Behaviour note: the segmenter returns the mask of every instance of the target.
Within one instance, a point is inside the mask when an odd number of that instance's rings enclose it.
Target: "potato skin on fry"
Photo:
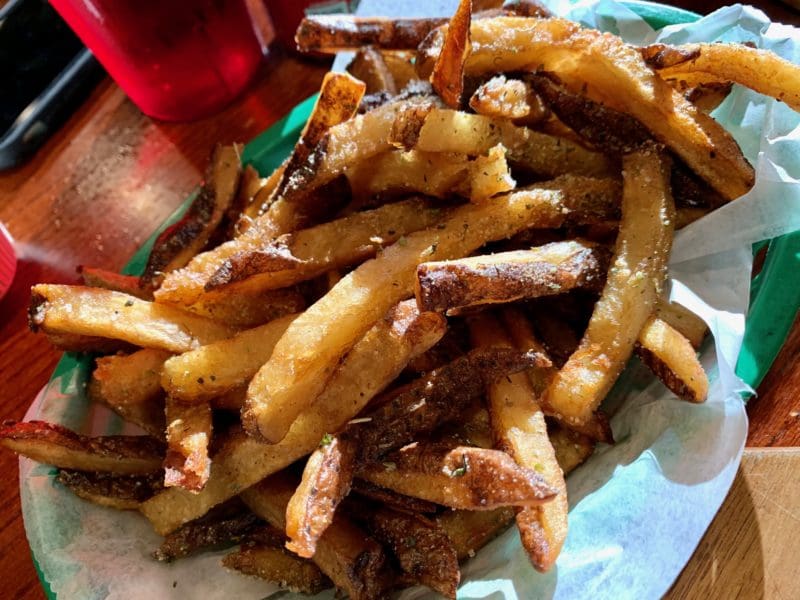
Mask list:
[[[385,50],[414,50],[430,31],[448,21],[444,18],[410,19],[393,19],[377,17],[365,18],[341,15],[319,15],[306,17],[300,24],[296,32],[295,41],[299,52],[319,52],[334,53],[348,49],[358,49],[366,45]]]
[[[17,453],[37,461],[64,469],[72,469],[84,471],[98,471],[122,474],[146,474],[160,469],[164,451],[164,445],[157,440],[148,436],[114,436],[92,437],[80,435],[60,425],[41,421],[18,422],[5,421],[0,429],[0,444]]]
[[[224,557],[222,563],[225,567],[236,570],[242,573],[263,579],[295,593],[312,595],[317,594],[332,585],[330,581],[314,563],[302,559],[283,549],[256,543],[246,542],[239,549],[230,553]]]
[[[264,527],[262,520],[254,514],[248,511],[240,514],[222,518],[204,519],[188,523],[179,529],[166,536],[159,548],[152,554],[155,559],[164,562],[171,562],[207,548],[222,545],[233,545],[246,538],[248,534],[260,527]]]
[[[146,474],[124,475],[113,473],[84,471],[65,469],[60,469],[56,478],[58,482],[66,487],[80,498],[100,505],[121,510],[137,510],[141,503],[163,489],[163,474],[159,471]]]

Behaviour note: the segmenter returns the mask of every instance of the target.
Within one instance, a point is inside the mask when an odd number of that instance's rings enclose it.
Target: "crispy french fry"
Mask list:
[[[685,88],[684,95],[693,104],[700,110],[708,114],[718,107],[728,96],[732,89],[732,82],[714,82],[700,83],[692,87],[685,87],[686,83],[684,80],[667,80],[674,86],[679,86],[678,89]]]
[[[667,145],[716,190],[729,200],[742,195],[751,188],[754,180],[754,171],[744,158],[735,141],[720,125],[698,110],[648,67],[635,48],[626,45],[618,37],[583,28],[578,24],[562,19],[528,19],[514,16],[472,21],[471,33],[473,50],[465,66],[466,76],[523,70],[535,64],[539,70],[554,72],[568,88],[575,92],[586,89],[590,99],[603,103],[614,109],[631,115],[648,127],[657,139]],[[418,57],[419,71],[437,54],[440,40],[433,40]]]
[[[348,65],[346,71],[364,83],[366,95],[384,91],[394,96],[399,91],[392,75],[381,53],[371,46],[366,46],[359,49],[353,59]]]
[[[488,81],[479,86],[470,99],[469,106],[477,113],[485,116],[510,120],[530,125],[542,122],[550,116],[550,111],[528,82],[518,79],[510,79],[501,74],[493,77]]]
[[[159,548],[153,554],[154,558],[163,562],[171,562],[211,547],[218,547],[222,545],[232,546],[244,540],[249,533],[264,526],[262,520],[250,511],[232,515],[221,515],[190,522],[166,536]]]
[[[515,511],[512,507],[502,507],[490,511],[452,510],[444,512],[436,518],[437,522],[451,540],[456,550],[458,559],[462,561],[474,556],[476,552],[506,529],[514,521]]]
[[[172,398],[184,403],[197,403],[206,401],[247,384],[252,377],[269,358],[275,345],[297,314],[286,316],[256,328],[240,332],[231,338],[202,346],[194,350],[170,358],[164,362],[159,383]]]
[[[449,107],[456,109],[460,107],[464,84],[464,63],[471,50],[470,37],[470,25],[472,17],[472,0],[460,0],[458,7],[448,23],[440,52],[437,58],[430,78],[433,88]]]
[[[569,473],[576,468],[590,457],[594,450],[595,442],[589,437],[560,425],[556,425],[549,427],[549,437],[554,450],[557,461],[565,475]]]
[[[163,474],[159,471],[144,474],[130,475],[119,475],[114,473],[100,472],[90,472],[75,470],[61,469],[56,478],[58,482],[68,488],[77,496],[92,503],[120,510],[137,510],[141,503],[163,489]]]
[[[0,428],[0,445],[28,458],[63,469],[73,469],[83,471],[99,471],[120,474],[146,474],[160,469],[164,451],[163,444],[154,438],[147,436],[115,436],[89,437],[80,435],[60,425],[39,421],[22,422],[6,421]]]
[[[669,325],[674,329],[682,334],[691,344],[697,350],[701,345],[708,331],[705,322],[696,315],[681,305],[676,303],[670,302],[662,298],[658,300],[655,316]]]
[[[549,188],[523,190],[495,198],[492,202],[460,207],[435,228],[413,233],[385,249],[379,257],[365,263],[340,280],[333,289],[293,322],[276,346],[272,356],[250,383],[242,420],[248,431],[275,443],[284,437],[291,424],[321,391],[327,378],[340,358],[375,320],[398,301],[412,292],[416,266],[426,260],[451,258],[469,253],[489,241],[507,237],[527,228],[557,226],[565,221],[571,212],[581,213],[588,204],[594,208],[608,202],[614,193],[614,184],[591,183],[585,179],[566,177],[553,182]]]
[[[412,61],[413,53],[409,52],[387,52],[383,51],[381,55],[385,65],[392,77],[398,91],[405,89],[412,80],[416,80],[417,76]]]
[[[566,484],[549,439],[543,412],[538,404],[535,392],[525,374],[517,373],[490,385],[488,389],[488,404],[495,445],[506,452],[520,465],[541,474],[545,481],[559,493],[553,500],[540,506],[527,507],[517,512],[516,519],[522,543],[534,567],[541,572],[546,572],[554,565],[566,538],[568,506]],[[477,347],[512,347],[509,337],[498,320],[485,313],[469,319],[473,341]]]
[[[636,354],[658,377],[666,386],[680,398],[693,402],[704,402],[708,392],[708,378],[689,340],[663,320],[652,316],[645,324],[639,336],[636,348]]]
[[[367,528],[380,542],[389,547],[397,559],[403,572],[411,577],[412,581],[424,585],[446,597],[454,599],[460,579],[457,551],[452,541],[441,526],[435,521],[413,514],[397,511],[384,507],[380,507],[367,512],[366,520]]]
[[[228,554],[223,558],[222,563],[225,567],[238,571],[247,575],[254,576],[275,584],[294,593],[314,595],[319,593],[332,585],[330,581],[314,563],[300,558],[282,548],[249,542],[244,544],[238,549]]]
[[[301,415],[281,444],[264,445],[241,433],[232,436],[214,457],[209,480],[203,490],[197,495],[178,489],[168,490],[143,504],[142,511],[160,533],[167,533],[184,523],[203,515],[212,507],[313,451],[326,433],[338,430],[359,413],[374,395],[395,379],[409,360],[430,348],[444,335],[446,324],[442,316],[431,313],[418,313],[414,301],[401,303],[376,324],[350,351],[327,384],[325,392],[317,399],[312,408]]]
[[[285,546],[297,555],[307,558],[313,556],[319,539],[332,522],[337,507],[344,497],[349,493],[353,477],[357,449],[353,438],[337,436],[330,439],[324,437],[319,449],[311,454],[306,464],[301,481],[288,504],[286,514],[286,533],[290,541]]]
[[[33,287],[29,317],[31,330],[57,334],[61,333],[94,336],[119,340],[143,347],[156,348],[178,353],[187,351],[204,344],[230,337],[235,332],[232,328],[172,307],[149,302],[114,291],[78,286],[40,284]]]
[[[319,541],[316,552],[312,560],[336,585],[354,600],[368,600],[380,597],[384,591],[386,583],[383,573],[386,559],[383,549],[360,529],[342,515],[337,515],[333,522]],[[286,525],[285,518],[286,508],[297,482],[282,472],[264,480],[242,493],[242,499],[254,512],[276,528],[283,530]]]
[[[260,180],[261,185],[257,190],[253,191],[251,196],[245,207],[239,220],[236,225],[236,229],[239,235],[245,232],[252,221],[265,212],[269,205],[269,200],[281,180],[288,161],[287,159],[273,171],[269,176]],[[242,189],[245,189],[243,181]]]
[[[659,75],[665,78],[680,78],[683,74],[700,73],[711,75],[717,80],[734,82],[781,101],[796,111],[800,111],[800,67],[768,50],[753,48],[743,44],[725,43],[701,43],[674,47],[658,44],[641,49],[647,64],[658,70]]]
[[[356,213],[340,219],[282,236],[250,251],[240,253],[227,260],[209,280],[207,288],[215,288],[258,276],[252,284],[263,289],[277,288],[310,279],[330,270],[356,264],[375,255],[380,247],[394,242],[404,235],[434,225],[442,216],[442,209],[431,205],[422,199],[415,198]]]
[[[250,288],[245,287],[234,290],[221,290],[201,295],[198,300],[188,306],[176,303],[179,308],[237,329],[247,329],[259,326],[304,309],[306,305],[305,299],[299,291],[293,288],[273,289],[263,290],[258,287]]]
[[[438,512],[438,507],[436,504],[408,496],[403,495],[381,487],[360,479],[354,479],[352,486],[352,491],[358,495],[372,500],[387,507],[410,513],[432,514]]]
[[[159,235],[155,241],[142,277],[142,282],[148,287],[156,287],[165,273],[185,266],[193,256],[202,250],[221,223],[227,212],[236,199],[241,173],[241,146],[233,145],[226,146],[216,145],[206,173],[206,181],[182,218]]]
[[[462,192],[473,202],[481,202],[499,194],[511,191],[516,187],[516,183],[511,174],[507,159],[507,152],[504,146],[498,144],[490,149],[486,156],[478,156],[470,165],[469,176],[467,180],[462,182],[462,186],[468,187],[469,191]]]
[[[142,285],[140,278],[132,275],[124,275],[98,268],[83,266],[78,266],[78,271],[84,284],[89,287],[96,287],[121,292],[146,300],[152,300],[153,296],[152,289]]]
[[[165,487],[179,487],[195,492],[201,490],[208,479],[210,472],[210,463],[208,448],[212,434],[211,408],[207,402],[190,405],[183,405],[167,395],[166,404],[167,439],[168,449],[164,459]]]
[[[141,427],[154,437],[163,438],[165,429],[164,408],[164,394],[160,383],[163,364],[172,354],[164,350],[150,349],[143,349],[128,355],[115,355],[96,358],[96,366],[87,387],[87,395],[90,400],[104,404],[113,410],[124,419]]]
[[[469,257],[448,261],[426,262],[417,266],[417,277],[415,293],[418,304],[422,309],[443,312],[454,309],[493,303],[507,303],[522,299],[562,293],[578,287],[598,288],[601,284],[611,255],[605,248],[579,240],[549,243],[532,249]]]
[[[624,160],[623,214],[613,260],[603,292],[594,309],[590,322],[578,348],[553,379],[544,397],[545,402],[571,422],[585,423],[615,382],[632,352],[639,333],[655,307],[665,274],[666,264],[671,248],[674,208],[668,182],[668,163],[656,149],[650,148],[627,155]]]
[[[416,149],[429,152],[453,152],[475,156],[487,154],[492,147],[501,144],[506,148],[508,160],[542,176],[553,177],[570,173],[588,176],[607,176],[617,172],[616,162],[602,154],[590,151],[568,140],[531,130],[525,127],[517,126],[505,120],[444,109],[433,109],[427,116],[419,132]]]
[[[343,50],[356,49],[369,45],[382,50],[414,50],[430,31],[447,22],[445,18],[394,19],[376,17],[363,18],[345,15],[318,15],[306,17],[300,24],[295,37],[298,52],[315,52],[336,53]]]
[[[357,475],[375,484],[406,495],[413,496],[452,508],[474,510],[490,510],[503,506],[537,506],[550,501],[558,494],[557,490],[546,483],[536,471],[518,465],[506,453],[496,450],[418,442],[386,456],[383,462],[360,468]],[[503,481],[503,486],[495,484],[499,481]]]

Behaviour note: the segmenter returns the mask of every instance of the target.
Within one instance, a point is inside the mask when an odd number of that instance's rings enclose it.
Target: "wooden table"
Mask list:
[[[0,217],[18,243],[19,267],[13,287],[0,303],[0,385],[3,401],[0,411],[1,419],[20,419],[52,371],[60,355],[44,339],[29,332],[25,318],[30,286],[37,282],[77,283],[75,266],[82,264],[118,269],[198,183],[213,144],[249,140],[291,109],[295,104],[316,91],[328,64],[272,51],[252,89],[219,115],[193,124],[160,124],[142,115],[109,79],[101,83],[82,107],[28,164],[0,176]],[[800,446],[800,421],[795,393],[800,389],[800,363],[794,363],[800,351],[800,326],[798,322],[771,372],[759,389],[759,397],[748,406],[751,423],[748,445],[755,448]],[[20,513],[16,456],[0,451],[0,471],[5,475],[0,497],[0,567],[5,598],[43,598],[43,594],[31,562]],[[776,20],[800,23],[797,13],[774,2],[757,2]],[[796,537],[782,534],[788,529],[776,527],[772,546],[786,548],[786,557]],[[709,571],[697,555],[685,573],[691,583]],[[800,508],[796,494],[783,509],[790,513],[780,518],[797,525]],[[765,460],[781,465],[784,479],[792,475],[783,455]],[[705,12],[717,6],[717,2],[687,3],[678,3]],[[783,588],[783,597],[800,597],[800,587]],[[737,572],[740,557],[731,555],[727,567]],[[745,462],[757,471],[764,459]],[[675,589],[676,597],[685,597],[679,583]],[[720,583],[714,579],[709,585],[712,591]],[[739,481],[734,488],[750,489]],[[760,549],[764,553],[775,551],[774,547]],[[689,575],[694,564],[699,574]]]

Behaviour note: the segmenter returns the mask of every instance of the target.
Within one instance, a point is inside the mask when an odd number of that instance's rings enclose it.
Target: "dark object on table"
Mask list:
[[[103,70],[48,3],[42,0],[12,0],[0,10],[0,71],[3,75],[3,92],[0,96],[0,169],[6,169],[17,165],[30,156],[85,98],[102,76]]]

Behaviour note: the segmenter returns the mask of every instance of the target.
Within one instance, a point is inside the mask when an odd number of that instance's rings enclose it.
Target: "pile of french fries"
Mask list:
[[[58,482],[89,502],[142,513],[165,539],[153,556],[166,562],[221,545],[233,546],[223,565],[309,595],[332,585],[353,599],[380,598],[395,589],[419,583],[453,599],[460,580],[459,564],[514,522],[534,568],[544,572],[554,566],[567,533],[568,505],[564,476],[589,457],[596,443],[614,443],[601,403],[633,353],[682,400],[703,402],[709,383],[695,353],[706,332],[702,320],[662,297],[673,231],[750,190],[755,174],[731,136],[708,115],[737,82],[800,108],[799,68],[765,51],[737,45],[635,48],[617,38],[552,16],[533,2],[473,4],[464,0],[452,19],[387,20],[332,16],[305,19],[296,36],[301,51],[357,50],[348,73],[330,73],[293,154],[267,178],[241,164],[239,146],[217,147],[203,187],[183,218],[158,238],[143,276],[134,278],[83,267],[84,286],[34,285],[29,323],[61,349],[98,355],[86,394],[142,428],[147,435],[88,438],[48,422],[6,423],[0,432],[2,446],[59,469]]]

